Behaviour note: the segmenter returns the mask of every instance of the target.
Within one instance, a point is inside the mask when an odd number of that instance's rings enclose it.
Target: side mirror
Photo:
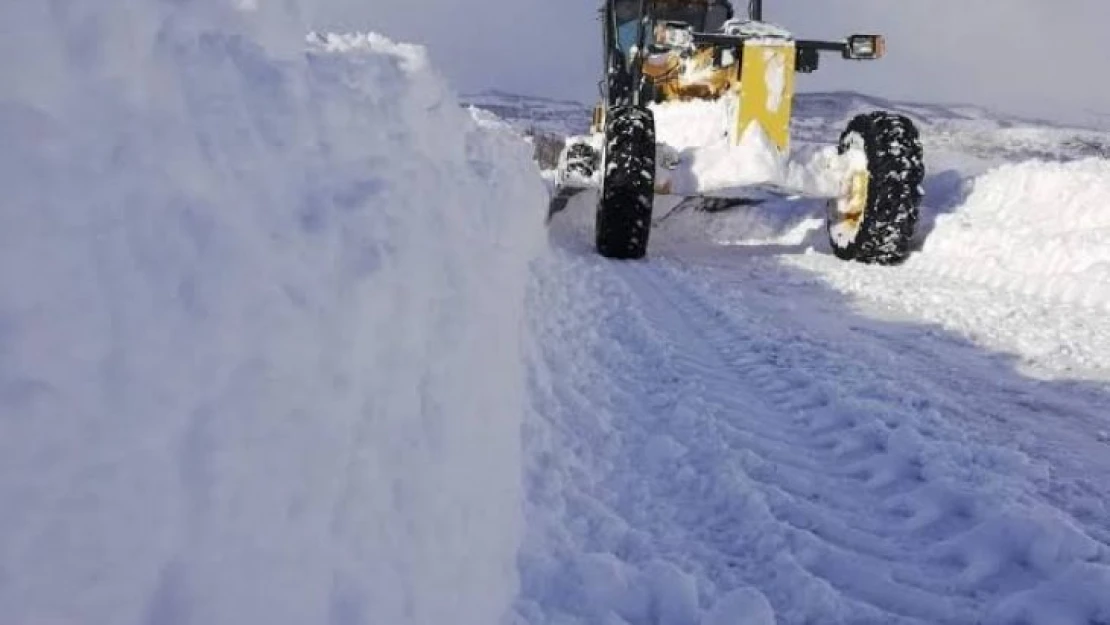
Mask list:
[[[843,55],[845,59],[854,60],[875,60],[883,57],[885,53],[885,40],[883,36],[879,35],[852,35],[847,40]]]

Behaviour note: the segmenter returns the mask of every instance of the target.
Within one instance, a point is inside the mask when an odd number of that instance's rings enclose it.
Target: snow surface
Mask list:
[[[657,215],[647,262],[613,263],[592,254],[593,194],[580,194],[551,222],[552,251],[537,266],[531,306],[535,338],[525,456],[529,469],[526,537],[519,561],[523,586],[514,611],[519,624],[930,623],[1017,625],[1093,624],[1110,620],[1110,336],[1105,307],[1105,222],[1110,213],[1105,134],[993,117],[981,111],[892,103],[884,108],[908,110],[924,131],[929,174],[919,248],[905,265],[892,268],[843,263],[833,257],[823,228],[824,201],[788,198],[716,215],[678,209]],[[872,108],[850,96],[827,95],[800,106],[796,153],[817,163],[854,112]],[[668,139],[680,148],[712,140],[712,107],[693,105]],[[726,156],[696,164],[707,171],[727,171]]]
[[[21,25],[0,40],[0,160],[0,511],[0,623],[242,624],[785,625],[806,623],[1083,625],[1110,622],[1110,337],[1104,288],[1107,210],[1105,134],[994,118],[979,111],[889,102],[921,121],[930,173],[920,249],[905,266],[882,269],[833,259],[822,229],[823,202],[790,198],[728,214],[660,214],[647,262],[610,262],[593,254],[593,194],[578,195],[543,235],[544,183],[519,135],[490,115],[461,108],[418,48],[371,35],[301,35],[296,4],[3,4],[0,23]],[[858,95],[832,94],[800,101],[796,152],[819,164],[850,114],[874,103]]]
[[[214,3],[5,3],[0,13],[5,32],[0,77],[0,457],[0,623],[15,625],[425,624],[497,622],[516,589],[515,555],[522,528],[519,433],[526,387],[521,354],[528,261],[542,245],[542,215],[547,196],[527,144],[497,121],[472,118],[426,64],[422,50],[373,35],[313,37],[307,53],[303,29],[273,6],[246,15]]]
[[[1061,300],[1110,310],[1110,159],[1087,159],[1068,163],[1026,162],[1001,166],[972,181],[967,198],[957,212],[939,216],[919,258],[944,267],[943,271],[955,279],[986,281],[997,287],[1018,289],[1024,294],[1056,297]]]
[[[533,372],[533,416],[527,429],[530,470],[528,535],[522,557],[523,592],[516,608],[520,623],[1097,623],[1110,615],[1110,451],[1105,433],[1110,423],[1110,369],[1102,369],[1098,386],[1036,380],[967,338],[928,324],[915,312],[921,308],[956,319],[972,306],[1004,311],[1011,301],[940,299],[932,284],[913,281],[913,270],[850,266],[787,243],[725,247],[671,224],[657,229],[650,263],[613,264],[590,256],[588,202],[573,203],[552,225],[555,248],[533,290],[534,308],[547,311],[535,332],[542,343]],[[832,276],[845,269],[869,273],[871,290],[897,294],[870,310],[834,290]],[[1019,347],[1023,328],[1010,326],[1007,348]],[[1102,311],[1068,310],[1093,324]]]
[[[496,91],[488,91],[471,94],[463,94],[461,98],[464,104],[480,108],[493,113],[512,124],[523,132],[536,131],[569,135],[583,132],[589,124],[592,111],[579,102],[529,97]]]
[[[666,167],[667,157],[658,160],[657,182],[666,184],[672,195],[750,196],[752,187],[761,185],[786,189],[813,197],[833,197],[839,195],[844,168],[851,164],[839,162],[834,140],[826,145],[801,144],[789,155],[782,154],[758,124],[750,124],[736,143],[730,136],[736,120],[738,99],[732,94],[714,101],[668,102],[651,105],[656,121],[657,140],[661,154],[671,155],[676,166]],[[775,72],[773,65],[768,68],[769,75]]]
[[[764,59],[766,64],[764,81],[768,91],[766,103],[766,107],[769,112],[778,112],[785,100],[787,79],[785,55],[769,50],[763,50]]]
[[[786,162],[774,148],[774,144],[759,125],[750,125],[738,143],[733,143],[730,132],[735,125],[737,100],[734,96],[726,96],[716,101],[668,102],[652,105],[656,124],[657,142],[676,154],[677,168],[658,170],[658,180],[667,182],[673,195],[692,195],[700,192],[717,191],[726,195],[730,190],[750,185],[783,180],[786,175]]]

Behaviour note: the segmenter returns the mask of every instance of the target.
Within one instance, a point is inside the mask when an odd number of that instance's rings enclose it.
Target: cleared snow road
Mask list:
[[[1107,343],[1100,308],[1060,307],[1070,318],[1036,330],[1036,298],[1019,306],[988,285],[932,279],[927,263],[893,269],[847,266],[823,254],[803,221],[776,242],[723,247],[701,224],[656,229],[649,262],[616,264],[591,254],[590,199],[586,196],[552,224],[552,251],[537,269],[531,305],[537,311],[532,376],[534,413],[527,426],[529,532],[521,555],[522,589],[515,614],[527,623],[785,624],[790,623],[1103,623],[1110,619],[1110,375],[1097,349]],[[1092,351],[1030,353],[1027,329],[1048,342],[1081,336]],[[778,206],[778,210],[805,214],[812,206]],[[1070,362],[1083,376],[1067,376]]]

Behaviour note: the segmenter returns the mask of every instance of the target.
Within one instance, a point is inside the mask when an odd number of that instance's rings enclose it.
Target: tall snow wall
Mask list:
[[[514,592],[520,499],[518,430],[523,405],[522,320],[527,263],[542,241],[543,186],[524,141],[462,109],[418,49],[373,36],[316,37],[306,44],[294,4],[59,2],[3,4],[0,8],[0,420],[0,624],[486,624],[498,622]]]

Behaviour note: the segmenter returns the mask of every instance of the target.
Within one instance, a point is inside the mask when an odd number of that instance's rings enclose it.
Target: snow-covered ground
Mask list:
[[[522,132],[537,131],[556,134],[569,135],[582,132],[589,122],[591,114],[589,110],[580,103],[572,101],[562,101],[525,96],[497,91],[488,91],[471,94],[463,94],[460,98],[464,104],[486,110],[511,123]]]
[[[551,223],[551,249],[538,266],[531,307],[537,345],[532,365],[532,413],[527,426],[528,532],[521,556],[522,591],[514,610],[518,623],[690,624],[903,623],[1088,624],[1110,620],[1110,325],[1108,321],[1110,165],[1103,155],[1110,137],[1097,132],[993,117],[986,111],[862,101],[854,95],[803,96],[799,105],[798,150],[811,150],[814,141],[833,141],[852,113],[877,105],[910,113],[924,130],[929,159],[928,199],[917,252],[906,265],[890,268],[845,264],[831,256],[816,200],[779,201],[722,214],[658,214],[648,261],[640,263],[609,262],[592,254],[592,195],[580,195]]]
[[[612,263],[593,254],[590,194],[580,196],[544,230],[545,187],[519,130],[581,124],[588,110],[495,94],[469,100],[513,119],[513,127],[460,105],[417,48],[370,36],[303,36],[294,4],[3,4],[0,23],[21,25],[0,40],[0,318],[0,624],[241,624],[782,625],[808,623],[1082,625],[1110,622],[1110,239],[1109,137],[1097,132],[1003,118],[978,109],[883,102],[852,94],[815,94],[798,100],[797,145],[832,142],[853,112],[877,106],[906,111],[922,125],[928,156],[927,204],[919,249],[906,265],[889,269],[841,263],[827,249],[816,200],[778,201],[732,213],[660,215],[646,262]]]
[[[515,555],[521,530],[520,430],[526,389],[521,353],[528,260],[541,248],[545,193],[527,143],[498,123],[464,111],[418,50],[376,37],[313,37],[272,3],[258,13],[221,10],[218,3],[5,3],[0,10],[0,190],[0,623],[7,625],[307,625],[495,623],[516,591]]]

